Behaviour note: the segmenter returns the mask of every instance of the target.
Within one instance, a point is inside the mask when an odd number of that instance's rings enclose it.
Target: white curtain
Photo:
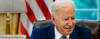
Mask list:
[[[25,0],[0,0],[0,13],[11,12],[17,13],[16,12],[18,13],[21,12],[27,12],[26,7]]]

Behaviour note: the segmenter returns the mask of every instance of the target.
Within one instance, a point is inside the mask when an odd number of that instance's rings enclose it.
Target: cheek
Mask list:
[[[63,26],[67,23],[60,21],[59,21],[59,25],[62,26]]]
[[[63,24],[61,25],[65,26],[70,22],[66,21],[61,23]]]
[[[59,21],[58,21],[55,23],[59,26],[61,26],[62,23]]]
[[[73,21],[73,27],[72,25],[73,29],[74,29],[76,22],[76,20]]]
[[[75,21],[74,19],[73,24],[76,24],[76,20]]]
[[[61,28],[64,24],[64,23],[59,20],[57,20],[56,23],[57,27]]]

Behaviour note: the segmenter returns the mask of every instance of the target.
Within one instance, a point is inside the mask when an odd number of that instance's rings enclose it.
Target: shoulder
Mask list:
[[[36,28],[32,30],[32,34],[45,34],[49,32],[51,30],[53,30],[54,26],[54,24],[50,24],[52,25],[47,25],[42,27]]]
[[[86,31],[90,31],[90,29],[84,26],[78,25],[76,23],[75,28],[76,30],[85,32]]]
[[[75,25],[75,30],[80,33],[82,34],[83,33],[84,34],[91,33],[90,29],[84,26],[79,25]]]
[[[77,33],[79,37],[86,39],[89,38],[87,39],[92,39],[93,38],[91,33],[90,29],[84,26],[76,25],[75,24],[75,29],[74,29]]]
[[[55,24],[51,24],[51,25],[44,26],[42,27],[36,28],[32,30],[31,39],[39,39],[41,38],[42,39],[46,36],[48,36],[48,34],[52,29],[53,31],[54,25]],[[38,38],[38,37],[39,37],[40,38]]]
[[[33,29],[32,31],[47,31],[54,27],[54,24],[50,24],[52,25],[48,25],[41,27]]]

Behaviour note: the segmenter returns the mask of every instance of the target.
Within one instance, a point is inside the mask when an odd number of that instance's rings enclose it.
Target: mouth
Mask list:
[[[71,30],[72,30],[72,27],[70,26],[65,26],[64,29]]]

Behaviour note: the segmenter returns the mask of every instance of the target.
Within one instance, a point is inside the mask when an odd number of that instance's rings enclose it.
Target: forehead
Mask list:
[[[67,7],[65,6],[59,7],[57,11],[55,12],[59,15],[74,15],[75,13],[75,9],[73,5],[68,6]]]

